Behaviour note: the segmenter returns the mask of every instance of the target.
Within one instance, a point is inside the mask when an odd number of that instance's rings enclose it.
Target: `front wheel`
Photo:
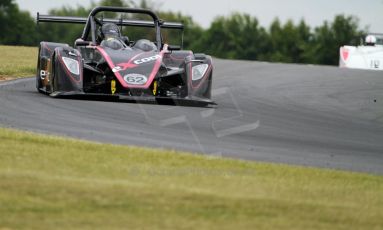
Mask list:
[[[203,92],[203,97],[208,98],[206,99],[211,99],[212,82],[212,72],[207,80],[207,87],[204,93]]]
[[[41,59],[40,61],[41,57],[40,55],[41,53],[41,46],[39,47],[38,56],[37,66],[36,79],[36,87],[38,92],[43,93],[43,89],[42,91],[43,86],[41,80]]]

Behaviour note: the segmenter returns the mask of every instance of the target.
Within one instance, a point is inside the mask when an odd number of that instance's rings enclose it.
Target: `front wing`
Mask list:
[[[106,94],[88,93],[75,91],[65,92],[56,91],[49,96],[56,98],[81,99],[93,100],[114,101],[122,101],[134,103],[162,104],[169,105],[195,106],[210,106],[217,105],[215,102],[209,99],[192,96],[188,96],[184,98],[178,97],[172,97],[150,96],[132,96],[121,94]]]

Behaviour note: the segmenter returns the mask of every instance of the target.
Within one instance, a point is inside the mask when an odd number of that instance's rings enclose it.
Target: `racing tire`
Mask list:
[[[211,73],[207,81],[207,85],[208,83],[206,90],[203,94],[204,97],[210,100],[211,100],[211,96],[212,84],[212,73]]]
[[[36,87],[38,92],[40,93],[44,93],[42,89],[43,87],[41,80],[41,75],[40,77],[41,71],[41,56],[40,58],[41,50],[41,46],[39,47],[38,56],[37,66],[36,79]]]

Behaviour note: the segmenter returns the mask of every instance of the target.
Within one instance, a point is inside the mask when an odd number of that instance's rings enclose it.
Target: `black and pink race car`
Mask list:
[[[182,23],[166,22],[160,20],[156,14],[150,10],[115,7],[97,7],[92,10],[87,18],[37,15],[37,22],[50,22],[79,23],[86,24],[81,37],[74,42],[74,47],[62,43],[40,42],[37,69],[36,86],[39,92],[47,94],[53,97],[80,96],[103,96],[136,101],[164,101],[168,100],[176,102],[195,102],[207,105],[215,103],[211,100],[212,77],[213,69],[211,56],[203,54],[195,54],[191,51],[181,50],[182,46],[168,45],[163,41],[161,29],[174,29],[183,31],[184,27]],[[139,39],[132,41],[127,37],[123,35],[124,31],[128,33],[128,27],[143,28],[150,28],[153,32],[152,40],[146,39]],[[151,20],[134,20],[128,17],[120,16],[124,14],[131,15],[145,15]],[[116,15],[112,19],[105,16]]]

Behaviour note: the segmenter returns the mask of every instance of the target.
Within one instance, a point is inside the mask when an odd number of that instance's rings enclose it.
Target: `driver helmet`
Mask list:
[[[116,24],[110,23],[104,23],[101,28],[101,32],[103,36],[103,39],[116,38],[121,37],[121,33],[118,26]]]
[[[375,36],[371,35],[368,35],[365,39],[366,44],[369,45],[373,45],[371,46],[375,45],[377,40]]]
[[[139,40],[135,43],[134,47],[142,50],[146,52],[155,50],[157,49],[156,45],[152,42],[146,39],[141,39]]]

